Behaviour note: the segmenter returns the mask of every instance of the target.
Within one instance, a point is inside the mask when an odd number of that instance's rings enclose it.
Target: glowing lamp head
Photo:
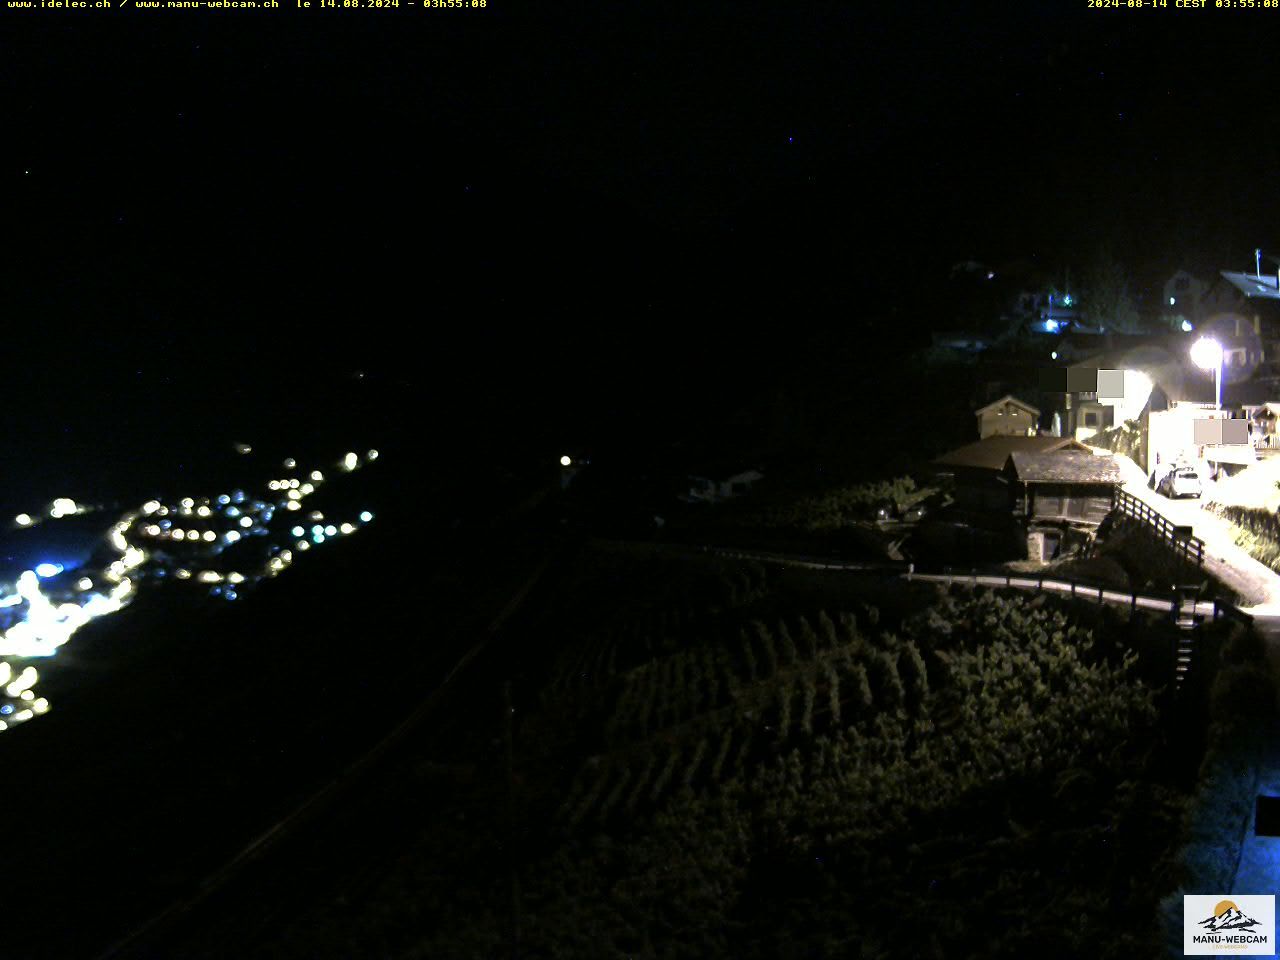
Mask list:
[[[572,459],[567,455],[561,455],[560,462],[561,466],[567,467],[572,464]]]
[[[63,565],[49,562],[44,562],[35,566],[34,571],[39,578],[50,578],[55,576],[63,571]]]
[[[15,523],[19,526],[27,526],[31,525],[33,521],[30,515],[22,513],[15,516]]]
[[[1195,342],[1191,348],[1190,356],[1194,364],[1204,370],[1214,369],[1220,366],[1223,353],[1221,345],[1214,339],[1207,337],[1202,337]]]

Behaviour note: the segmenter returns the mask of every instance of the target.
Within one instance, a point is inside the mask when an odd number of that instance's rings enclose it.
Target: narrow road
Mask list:
[[[1193,534],[1205,542],[1204,566],[1210,573],[1237,593],[1246,612],[1260,618],[1280,616],[1280,575],[1255,559],[1235,543],[1228,524],[1201,506],[1212,496],[1212,484],[1206,484],[1205,499],[1171,500],[1148,488],[1146,473],[1129,457],[1094,448],[1097,453],[1113,456],[1121,472],[1123,490],[1144,502],[1175,524],[1192,527]]]

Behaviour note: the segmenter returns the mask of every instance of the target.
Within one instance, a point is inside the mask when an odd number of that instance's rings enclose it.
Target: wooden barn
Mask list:
[[[1073,439],[1048,436],[1033,436],[994,435],[948,452],[934,460],[934,475],[940,480],[948,477],[954,484],[954,498],[958,507],[975,511],[1009,513],[1013,507],[1013,495],[1009,478],[1003,473],[1011,454],[1055,454],[1070,451],[1088,454],[1089,448]]]
[[[1112,458],[1073,450],[1062,450],[1050,453],[1015,452],[1010,455],[1002,473],[1013,493],[1015,513],[1026,526],[1029,558],[1044,560],[1052,559],[1073,532],[1084,532],[1086,541],[1114,506],[1116,491],[1121,482],[1120,469]]]

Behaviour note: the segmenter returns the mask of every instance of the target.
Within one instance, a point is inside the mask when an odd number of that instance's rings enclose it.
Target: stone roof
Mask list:
[[[943,454],[934,460],[935,465],[949,467],[962,467],[1000,471],[1014,452],[1031,453],[1044,453],[1069,450],[1088,452],[1088,448],[1070,437],[1038,436],[998,436],[991,436]]]
[[[1121,482],[1120,468],[1113,458],[1074,450],[1063,450],[1049,453],[1013,452],[1008,459],[1008,466],[1017,481],[1027,483],[1066,483],[1117,484]]]

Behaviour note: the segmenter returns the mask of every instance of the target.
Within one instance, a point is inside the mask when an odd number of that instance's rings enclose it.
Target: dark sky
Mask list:
[[[707,4],[661,7],[569,3],[515,12],[499,1],[484,15],[207,14],[6,18],[0,61],[7,241],[2,280],[11,396],[43,396],[51,418],[91,397],[163,397],[183,409],[235,385],[251,400],[280,381],[367,367],[412,389],[406,402],[430,423],[496,415],[553,420],[584,407],[631,417],[768,379],[770,370],[838,330],[869,339],[932,323],[910,310],[955,260],[1030,257],[1047,266],[1083,262],[1104,242],[1143,284],[1185,263],[1208,270],[1251,264],[1253,246],[1269,247],[1278,213],[1272,59],[1279,12],[1093,11],[1076,2],[985,8],[904,4],[870,13],[853,4]],[[142,414],[127,413],[126,433],[144,431]]]

